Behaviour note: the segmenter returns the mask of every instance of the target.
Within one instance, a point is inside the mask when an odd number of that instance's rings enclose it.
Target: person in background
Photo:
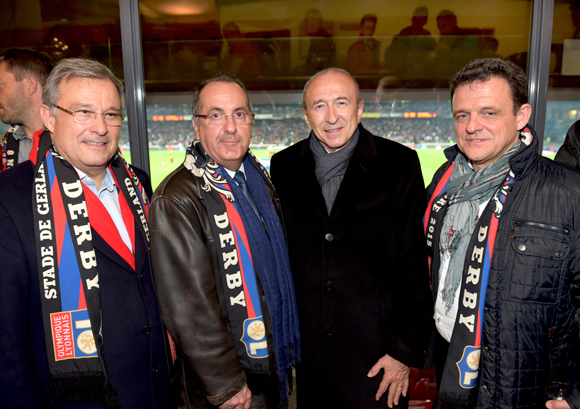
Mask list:
[[[2,160],[0,164],[0,171],[8,169],[19,163],[28,160],[33,144],[33,133],[44,128],[40,114],[40,109],[42,105],[42,92],[47,78],[52,68],[50,58],[46,54],[23,48],[13,48],[0,52],[0,120],[10,126],[8,132],[0,138],[0,145],[2,149]]]

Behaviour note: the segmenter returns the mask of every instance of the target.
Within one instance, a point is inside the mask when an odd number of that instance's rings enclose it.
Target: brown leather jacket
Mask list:
[[[271,324],[264,294],[258,279],[259,290],[268,336],[269,358],[271,371],[267,374],[249,374],[240,365],[230,330],[217,255],[216,244],[203,199],[204,192],[200,187],[200,181],[182,165],[163,181],[156,190],[151,204],[150,215],[150,233],[152,268],[162,318],[178,348],[177,375],[181,380],[183,406],[189,408],[211,408],[221,404],[236,394],[246,382],[253,394],[267,395],[267,399],[260,399],[264,407],[271,407],[278,404],[278,379],[273,349]],[[264,181],[273,196],[273,189],[270,180]]]

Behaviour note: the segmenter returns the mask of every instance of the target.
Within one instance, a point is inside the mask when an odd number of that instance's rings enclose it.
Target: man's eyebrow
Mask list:
[[[329,102],[335,102],[343,100],[350,101],[350,99],[346,96],[340,96],[336,98],[335,98]],[[321,103],[327,103],[330,101],[323,99],[317,99],[312,102],[312,105],[315,105]]]
[[[249,112],[249,110],[246,106],[242,106],[233,109],[232,112],[236,112],[241,111]],[[209,109],[209,112],[215,112],[213,111],[221,112],[225,112],[223,108],[217,107],[213,107]]]

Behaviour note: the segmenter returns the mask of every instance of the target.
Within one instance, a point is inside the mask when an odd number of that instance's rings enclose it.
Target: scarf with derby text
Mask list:
[[[81,182],[75,169],[56,150],[47,131],[40,136],[37,154],[31,156],[35,169],[34,189],[33,193],[35,234],[42,312],[50,376],[48,383],[51,394],[57,403],[62,404],[86,401],[96,401],[111,409],[119,407],[118,397],[112,384],[108,381],[106,367],[103,357],[103,348],[108,334],[102,334],[99,280],[96,255],[93,246],[91,228],[95,231],[135,270],[135,257],[131,250],[124,244],[112,219],[96,195]],[[135,249],[135,222],[149,248],[149,230],[147,222],[149,203],[143,187],[135,174],[120,155],[115,155],[108,166],[120,191],[119,200],[122,217]]]
[[[513,172],[510,167],[502,182],[489,201],[480,217],[476,221],[475,226],[468,242],[461,278],[458,310],[439,388],[439,393],[433,408],[468,409],[476,406],[484,309],[489,275],[498,225],[506,198],[515,182]],[[456,165],[454,161],[446,170],[437,184],[428,204],[424,219],[424,226],[429,252],[429,266],[432,267],[432,260],[436,258],[440,247],[440,239],[443,222],[450,204],[450,196],[447,191],[453,170]],[[521,145],[518,150],[523,150],[531,143],[533,136],[529,129],[525,128],[520,134]],[[435,287],[442,284],[434,283]]]
[[[262,220],[258,216],[244,194],[225,169],[208,156],[198,140],[188,146],[184,165],[198,181],[204,192],[203,198],[216,243],[226,306],[231,332],[241,366],[251,373],[269,373],[271,369],[266,329],[259,292],[257,276],[264,291],[272,328],[274,356],[278,370],[280,403],[288,400],[287,369],[299,361],[299,337],[298,318],[293,284],[283,231],[275,208],[269,196],[264,181],[268,179],[267,172],[249,151],[244,160],[244,168],[248,186]]]

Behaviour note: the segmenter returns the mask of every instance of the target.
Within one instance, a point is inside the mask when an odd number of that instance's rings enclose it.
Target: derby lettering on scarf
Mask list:
[[[231,270],[235,270],[238,265],[238,256],[233,234],[231,230],[230,224],[227,212],[220,215],[214,215],[214,219],[217,227],[222,230],[227,230],[227,233],[219,233],[221,253],[224,269],[226,273],[225,277],[227,289],[237,291],[242,288],[236,296],[229,295],[230,306],[239,305],[246,308],[246,304],[243,287],[242,277],[239,269],[231,274]]]

